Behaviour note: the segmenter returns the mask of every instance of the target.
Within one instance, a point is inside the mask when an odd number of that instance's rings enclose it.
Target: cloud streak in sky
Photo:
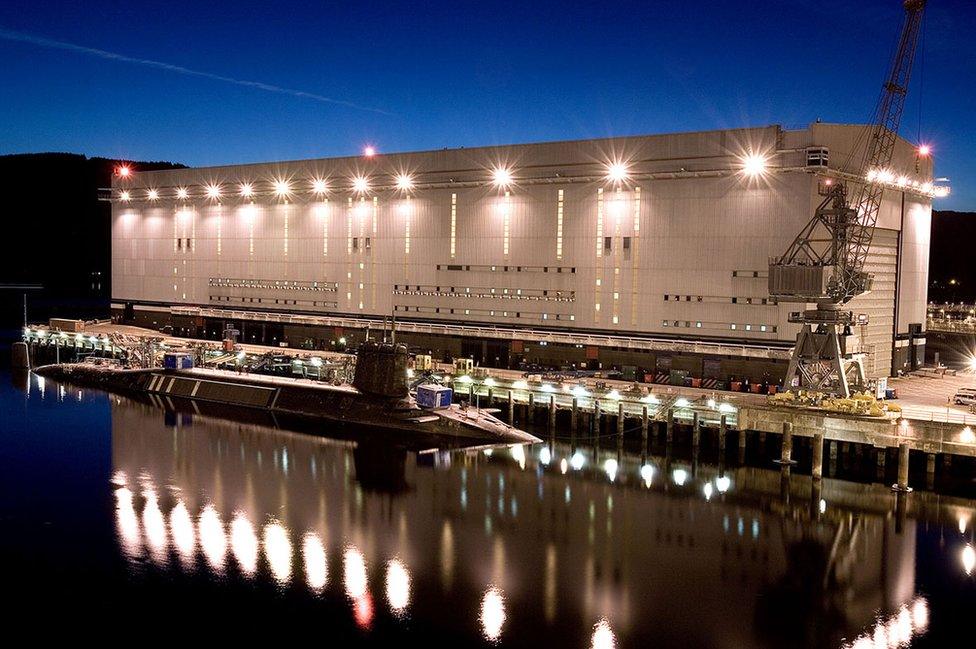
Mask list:
[[[386,115],[393,114],[378,108],[359,105],[355,103],[301,90],[293,89],[257,81],[240,79],[149,59],[140,58],[57,40],[22,32],[10,30],[0,27],[0,39],[30,44],[35,46],[66,51],[93,56],[98,58],[144,66],[179,74],[223,82],[249,88],[291,96]]]

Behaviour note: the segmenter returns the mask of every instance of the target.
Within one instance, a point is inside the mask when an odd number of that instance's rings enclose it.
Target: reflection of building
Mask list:
[[[876,609],[895,611],[913,595],[914,529],[909,521],[900,535],[889,516],[828,511],[818,521],[809,519],[808,504],[794,497],[792,506],[779,501],[779,473],[749,469],[730,471],[731,485],[704,498],[703,483],[716,484],[714,468],[683,476],[681,487],[661,464],[646,488],[631,457],[621,462],[612,482],[591,457],[581,471],[559,469],[567,448],[557,447],[548,468],[538,462],[538,448],[524,454],[497,448],[490,457],[481,452],[410,456],[404,468],[408,490],[397,495],[363,490],[357,482],[353,444],[202,417],[165,418],[161,411],[123,400],[113,403],[113,455],[121,546],[126,553],[188,570],[232,572],[286,584],[304,583],[311,592],[345,593],[354,621],[368,627],[378,614],[434,621],[452,632],[510,639],[543,634],[554,644],[585,647],[594,635],[627,643],[654,638],[659,646],[782,646],[759,630],[766,624],[759,603],[768,592],[791,593],[783,584],[799,568],[824,581],[824,592],[844,604],[842,620],[835,620],[821,610],[800,610],[803,619],[831,621],[836,639],[868,625]],[[822,567],[790,564],[797,544],[812,545],[824,560]]]
[[[399,154],[137,173],[113,186],[113,298],[116,315],[146,325],[171,323],[179,332],[213,338],[231,323],[251,342],[322,345],[394,312],[400,320],[405,341],[490,363],[526,361],[629,364],[725,380],[729,375],[778,378],[797,330],[787,317],[798,305],[776,304],[767,297],[767,259],[784,251],[820,202],[819,182],[851,180],[850,153],[864,128],[816,123],[804,129],[759,128]],[[855,313],[870,315],[870,323],[855,337],[868,354],[868,374],[885,376],[908,359],[907,347],[922,346],[931,208],[931,159],[918,159],[908,141],[897,140],[892,168],[906,178],[886,192],[867,270],[875,275],[873,292],[850,303]]]

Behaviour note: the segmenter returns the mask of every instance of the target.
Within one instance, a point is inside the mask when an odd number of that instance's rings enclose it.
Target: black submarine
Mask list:
[[[177,401],[190,401],[266,411],[275,415],[315,419],[362,431],[371,430],[385,434],[394,433],[429,440],[432,445],[448,442],[476,445],[537,443],[538,438],[498,419],[488,410],[451,402],[449,389],[438,385],[419,385],[413,395],[407,380],[408,353],[405,344],[367,340],[359,347],[352,384],[331,385],[307,379],[239,373],[231,370],[194,367],[125,369],[116,364],[92,362],[55,364],[38,367],[36,373],[52,380],[98,388],[113,392],[145,395],[162,407],[173,409]]]

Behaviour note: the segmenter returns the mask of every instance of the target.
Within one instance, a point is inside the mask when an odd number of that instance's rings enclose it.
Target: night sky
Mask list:
[[[830,122],[864,122],[873,110],[903,13],[900,0],[802,0],[606,2],[503,2],[395,3],[127,1],[47,2],[7,0],[0,8],[0,153],[67,151],[125,159],[170,160],[196,166],[355,154],[368,142],[385,152],[778,124],[799,128],[818,118]],[[901,132],[906,138],[932,143],[938,175],[951,178],[954,195],[937,203],[939,209],[976,210],[976,4],[971,0],[929,0],[924,35]]]

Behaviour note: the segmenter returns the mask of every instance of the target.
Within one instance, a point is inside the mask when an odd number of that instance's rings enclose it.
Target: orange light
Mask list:
[[[370,187],[369,180],[363,176],[359,176],[353,179],[353,189],[358,193],[365,193],[369,191]]]
[[[626,180],[629,176],[629,168],[624,162],[614,162],[607,165],[607,179],[612,182],[618,184]]]
[[[513,180],[512,170],[504,167],[498,167],[493,170],[492,175],[492,182],[496,187],[503,188],[512,184]]]
[[[401,191],[408,191],[413,188],[414,184],[413,180],[411,176],[407,174],[399,174],[396,179],[396,184],[397,188]]]
[[[121,178],[127,178],[131,176],[132,172],[131,168],[127,165],[120,165],[116,167],[116,175]]]

